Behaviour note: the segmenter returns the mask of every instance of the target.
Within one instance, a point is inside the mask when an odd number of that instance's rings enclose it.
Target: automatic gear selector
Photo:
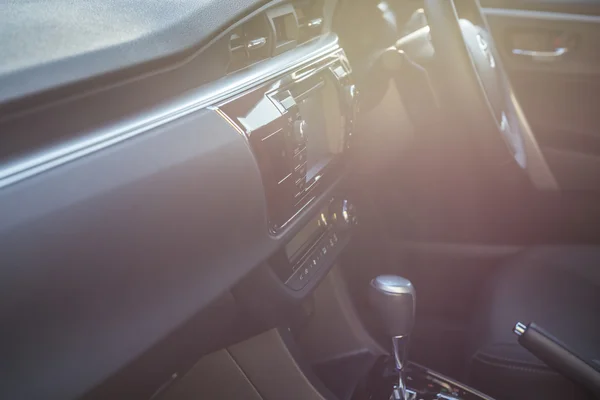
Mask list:
[[[422,366],[408,362],[408,349],[409,339],[414,326],[416,297],[415,288],[409,280],[396,275],[383,275],[375,278],[371,281],[369,291],[369,301],[373,312],[377,318],[381,332],[390,337],[393,345],[393,360],[386,356],[379,359],[375,364],[365,382],[359,385],[363,390],[355,392],[354,400],[492,400],[491,398],[443,375]]]
[[[392,340],[395,363],[399,376],[398,384],[394,387],[393,398],[399,400],[407,400],[405,373],[407,360],[409,338],[414,324],[415,301],[416,297],[414,287],[410,281],[402,277],[391,275],[381,275],[371,281],[371,289],[369,295],[370,302],[379,320],[380,326],[384,333],[390,336]]]

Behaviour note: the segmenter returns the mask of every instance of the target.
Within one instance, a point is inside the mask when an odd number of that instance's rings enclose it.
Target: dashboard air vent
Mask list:
[[[295,48],[298,42],[298,23],[292,4],[286,4],[267,11],[267,17],[270,22],[271,29],[274,34],[273,56],[274,55],[280,54],[291,49]]]
[[[270,57],[270,49],[271,33],[269,25],[264,15],[260,15],[255,18],[235,29],[231,33],[229,39],[230,62],[228,72],[230,73],[246,67]]]
[[[242,28],[238,28],[231,33],[229,40],[229,50],[230,54],[229,73],[242,68],[247,65],[248,59],[248,55],[246,50],[246,46],[245,42],[244,35]]]
[[[293,4],[298,21],[299,35],[298,42],[303,43],[312,39],[322,34],[323,30],[324,21],[322,4],[320,2],[304,1],[299,1]]]

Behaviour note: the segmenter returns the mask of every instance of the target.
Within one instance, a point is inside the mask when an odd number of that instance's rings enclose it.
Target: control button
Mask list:
[[[300,290],[306,286],[309,280],[308,275],[304,274],[304,270],[301,268],[295,272],[294,273],[288,280],[286,283],[286,287],[287,286],[293,290]]]
[[[293,154],[296,155],[306,150],[306,146],[299,146],[293,149]]]
[[[299,191],[294,194],[294,199],[297,200],[301,199],[305,194],[305,190],[301,188],[300,188],[297,190]]]
[[[294,155],[293,160],[294,165],[301,165],[305,163],[306,159],[306,151],[301,151]]]
[[[354,102],[357,97],[357,90],[356,85],[352,84],[353,85],[346,86],[344,90],[346,98],[346,100],[350,105]]]
[[[295,170],[296,176],[306,176],[306,161],[304,164],[295,166]]]
[[[327,216],[325,213],[321,213],[318,222],[320,227],[321,226],[328,226],[328,221]]]
[[[295,182],[296,187],[300,190],[304,190],[304,189],[306,182],[304,177],[299,177]]]
[[[352,203],[347,200],[336,200],[330,205],[331,218],[335,223],[336,227],[340,230],[346,230],[357,224],[357,218],[355,209]]]
[[[306,121],[302,119],[299,119],[293,122],[293,128],[294,136],[297,142],[304,142],[306,139],[306,131],[307,125]]]
[[[308,267],[307,267],[301,266],[298,271],[296,271],[298,281],[301,283],[301,287],[304,287],[310,278],[310,272],[311,272]]]

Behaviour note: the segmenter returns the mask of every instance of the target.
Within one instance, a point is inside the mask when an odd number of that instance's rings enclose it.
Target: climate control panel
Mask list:
[[[332,266],[344,247],[349,241],[350,235],[348,231],[344,231],[338,232],[335,228],[323,236],[307,254],[305,258],[295,267],[295,270],[285,283],[290,289],[298,291],[303,289],[315,275],[323,270],[327,269]]]
[[[352,229],[358,222],[354,205],[346,199],[332,198],[325,207],[290,240],[283,251],[271,260],[271,265],[277,274],[287,287],[295,291],[303,290],[317,276],[323,276],[332,266],[350,240]]]

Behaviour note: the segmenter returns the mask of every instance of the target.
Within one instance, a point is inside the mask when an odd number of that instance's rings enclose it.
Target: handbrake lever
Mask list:
[[[566,377],[580,384],[597,396],[600,396],[600,371],[590,363],[579,356],[556,338],[539,326],[532,322],[527,326],[519,322],[515,326],[513,330],[518,337],[518,343],[548,365],[553,368]]]

